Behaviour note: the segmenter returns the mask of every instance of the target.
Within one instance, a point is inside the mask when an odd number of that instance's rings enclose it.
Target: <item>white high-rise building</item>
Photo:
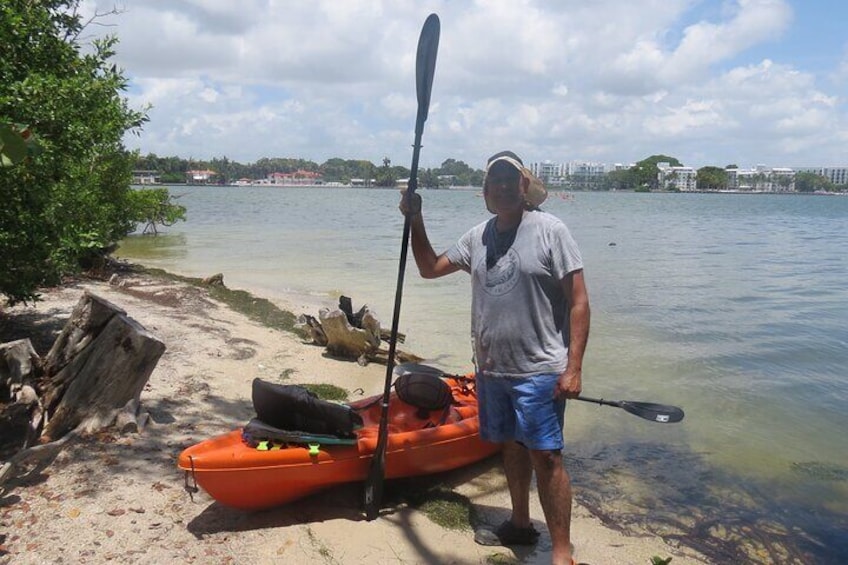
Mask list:
[[[672,166],[667,162],[657,162],[658,172],[658,184],[661,190],[697,191],[697,172],[692,167],[680,166]]]
[[[819,175],[826,178],[835,185],[848,185],[848,167],[802,167],[800,168],[795,168],[795,172],[807,172]]]
[[[567,171],[569,179],[570,185],[576,188],[590,188],[598,185],[603,179],[607,171],[607,166],[602,163],[579,161],[573,161],[568,163],[568,167]]]
[[[547,186],[562,186],[565,174],[565,166],[561,163],[554,163],[550,161],[545,161],[540,163],[531,163],[527,168]]]
[[[735,191],[748,192],[790,192],[795,190],[794,180],[795,170],[783,167],[770,168],[760,164],[752,168],[745,169],[737,168],[731,168],[725,169],[728,176],[728,188]]]

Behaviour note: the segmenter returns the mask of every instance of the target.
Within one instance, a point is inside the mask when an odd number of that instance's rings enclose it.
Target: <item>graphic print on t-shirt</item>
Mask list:
[[[494,296],[500,296],[509,292],[515,287],[519,280],[520,264],[520,258],[518,254],[514,249],[509,248],[503,256],[499,258],[494,266],[489,269],[485,269],[485,258],[483,258],[483,265],[480,266],[485,275],[485,279],[482,288],[488,294]]]

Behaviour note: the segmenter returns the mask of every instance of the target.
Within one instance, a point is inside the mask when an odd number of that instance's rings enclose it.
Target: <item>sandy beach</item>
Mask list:
[[[69,444],[40,476],[9,484],[0,498],[0,563],[457,563],[550,563],[550,546],[540,506],[534,496],[531,515],[542,536],[536,548],[517,549],[477,546],[470,529],[452,530],[436,524],[424,513],[406,504],[387,506],[378,520],[367,522],[360,511],[361,484],[340,487],[274,510],[248,514],[223,507],[201,492],[191,498],[184,489],[184,475],[175,466],[180,450],[210,436],[237,428],[253,416],[249,389],[254,376],[281,383],[329,383],[349,391],[351,399],[380,392],[386,366],[374,363],[364,366],[331,358],[319,347],[290,332],[272,329],[210,297],[207,289],[149,274],[123,273],[111,281],[82,279],[60,288],[43,291],[40,303],[0,310],[0,342],[38,335],[56,335],[85,290],[115,303],[167,345],[141,397],[143,409],[150,413],[151,423],[139,433],[122,435],[110,430]],[[691,550],[671,545],[651,534],[629,535],[601,522],[585,508],[575,504],[572,532],[576,560],[588,564],[650,564],[652,557],[673,558],[673,565],[710,562]],[[508,516],[508,493],[495,459],[444,476],[439,479],[470,500],[481,520],[495,525]],[[318,315],[313,306],[293,299],[287,302],[275,299],[275,305],[294,314]],[[46,354],[50,338],[32,339],[39,354]]]

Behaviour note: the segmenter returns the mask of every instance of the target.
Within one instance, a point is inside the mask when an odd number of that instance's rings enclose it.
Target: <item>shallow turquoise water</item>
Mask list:
[[[657,518],[656,509],[675,504],[671,516],[704,510],[736,515],[739,526],[773,523],[805,532],[815,542],[797,542],[796,536],[762,535],[776,543],[795,544],[797,553],[824,564],[848,554],[848,392],[848,292],[844,286],[848,272],[848,197],[767,195],[580,193],[566,199],[555,193],[543,207],[567,221],[583,252],[593,312],[592,331],[584,371],[584,392],[590,396],[660,402],[684,407],[687,419],[670,427],[646,422],[618,410],[577,403],[569,407],[566,433],[578,496],[607,512],[669,535],[696,536],[697,527]],[[173,187],[189,218],[158,237],[130,236],[116,255],[183,274],[201,277],[223,271],[227,286],[248,289],[268,297],[299,296],[305,305],[334,304],[341,293],[372,307],[387,327],[391,324],[402,226],[397,191],[376,189]],[[469,284],[464,274],[424,282],[410,263],[406,273],[400,327],[409,337],[403,347],[446,369],[462,372],[470,368]],[[477,190],[423,191],[428,231],[436,249],[444,249],[473,224],[488,217]],[[704,548],[719,558],[730,550],[716,542]],[[604,496],[626,500],[618,511]],[[614,481],[617,472],[629,480]]]

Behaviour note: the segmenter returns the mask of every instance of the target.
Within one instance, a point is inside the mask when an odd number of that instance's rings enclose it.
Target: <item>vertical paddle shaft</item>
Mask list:
[[[381,404],[381,415],[376,449],[374,453],[366,482],[364,502],[366,518],[372,520],[377,517],[382,496],[388,435],[388,416],[390,392],[395,358],[404,278],[408,253],[408,242],[411,229],[411,220],[408,215],[404,221],[398,274],[384,388]],[[431,14],[424,23],[419,39],[416,63],[416,85],[418,104],[411,169],[407,192],[411,197],[417,188],[417,174],[424,123],[427,119],[440,32],[440,23],[436,14]]]

